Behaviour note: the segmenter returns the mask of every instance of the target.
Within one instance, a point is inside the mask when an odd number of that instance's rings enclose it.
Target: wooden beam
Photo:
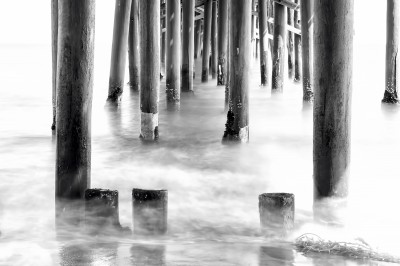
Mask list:
[[[301,30],[294,27],[290,25],[288,25],[286,26],[288,31],[295,33],[293,34],[301,35]],[[268,21],[268,22],[273,24],[274,23],[274,19],[273,18],[269,18]],[[258,12],[253,12],[253,15],[258,16]]]
[[[297,4],[289,0],[271,0],[277,3],[292,9],[296,11],[300,10],[300,6]]]

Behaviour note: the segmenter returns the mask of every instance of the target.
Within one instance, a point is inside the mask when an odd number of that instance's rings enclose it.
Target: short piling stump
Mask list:
[[[85,192],[85,226],[91,231],[109,230],[117,229],[121,229],[119,219],[118,196],[118,191],[114,190],[102,189],[95,188],[93,189],[87,189]]]
[[[259,195],[259,209],[260,215],[261,229],[262,233],[270,234],[287,235],[293,229],[294,223],[295,205],[295,201],[294,194],[288,193],[266,193]]]
[[[167,233],[167,218],[168,196],[168,190],[146,190],[134,188],[132,191],[133,211],[133,233],[139,235],[161,235]]]

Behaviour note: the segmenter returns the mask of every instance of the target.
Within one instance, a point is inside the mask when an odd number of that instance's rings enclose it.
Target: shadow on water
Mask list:
[[[60,265],[64,266],[87,265],[117,265],[117,253],[119,244],[115,242],[102,243],[90,242],[86,241],[82,241],[79,243],[67,243],[63,245],[60,249]]]
[[[130,250],[131,256],[131,265],[140,266],[146,266],[150,265],[155,266],[162,266],[166,265],[165,254],[165,247],[164,245],[150,244],[133,244]]]
[[[288,244],[287,245],[281,246],[261,246],[259,249],[259,266],[290,266],[294,265],[295,256],[295,252],[293,251],[293,247]]]
[[[383,114],[387,117],[393,117],[397,115],[399,113],[400,109],[400,104],[392,104],[382,103],[381,106],[381,110]]]
[[[59,247],[59,251],[60,265],[66,266],[81,265],[117,265],[117,252],[119,244],[113,237],[116,236],[117,230],[106,230],[101,234],[97,235],[93,234],[94,230],[85,224],[85,211],[84,202],[80,200],[74,201],[64,201],[56,200],[56,237]]]

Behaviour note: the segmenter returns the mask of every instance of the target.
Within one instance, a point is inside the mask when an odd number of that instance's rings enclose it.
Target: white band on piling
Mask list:
[[[156,136],[155,135],[155,130],[157,126],[158,128],[158,113],[155,114],[151,113],[147,113],[141,112],[141,137],[148,140],[154,140]]]
[[[248,142],[249,140],[249,126],[244,126],[246,127],[240,128],[239,133],[239,137],[241,141],[242,142]]]

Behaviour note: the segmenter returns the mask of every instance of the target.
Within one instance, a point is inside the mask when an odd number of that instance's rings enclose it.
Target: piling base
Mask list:
[[[133,230],[134,234],[143,235],[161,235],[167,233],[167,220],[168,190],[144,190],[135,188],[132,190],[133,212]]]
[[[289,193],[266,193],[259,195],[259,207],[261,227],[262,232],[265,233],[275,235],[287,235],[293,229],[294,225],[294,216],[295,206],[294,195]]]
[[[90,232],[100,232],[104,233],[104,231],[116,229],[121,229],[119,219],[118,196],[118,191],[114,190],[100,189],[93,188],[95,189],[87,189],[85,192],[85,229]]]

